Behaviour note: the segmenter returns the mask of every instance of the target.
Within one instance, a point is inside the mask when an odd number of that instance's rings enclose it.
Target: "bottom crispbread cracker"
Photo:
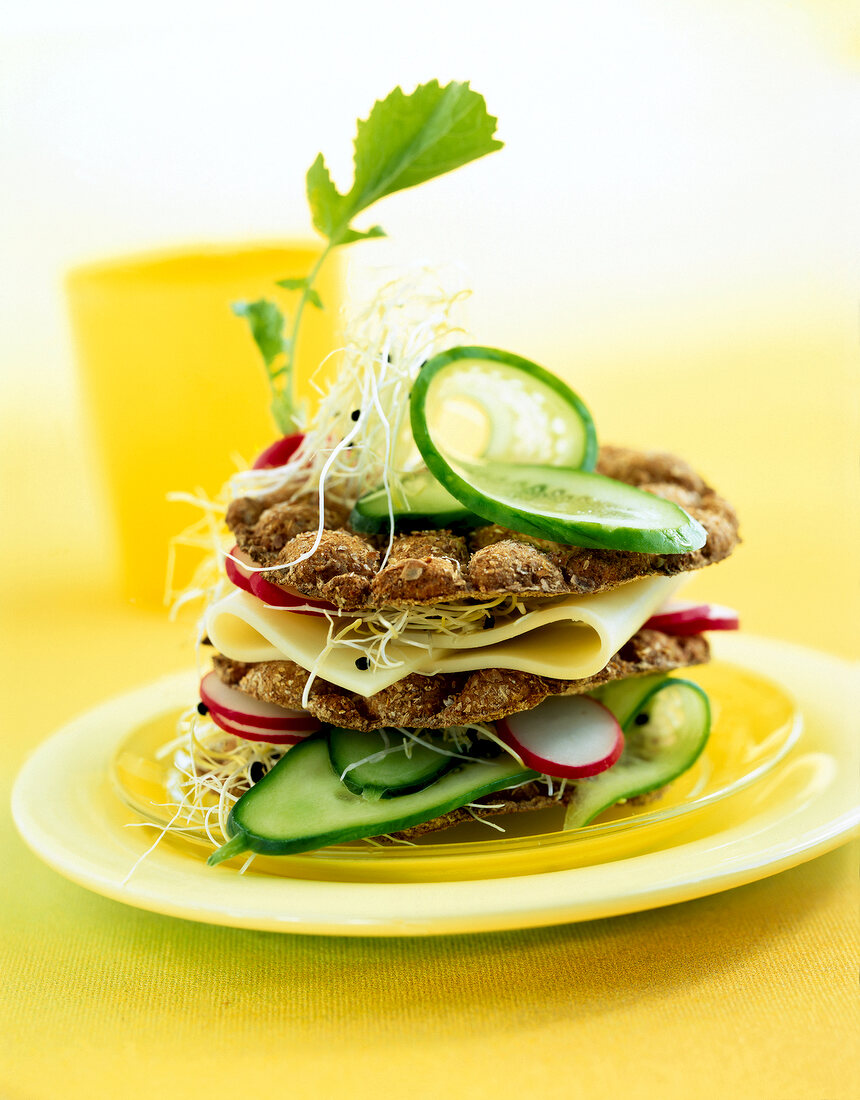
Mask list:
[[[365,699],[318,678],[312,683],[306,708],[320,720],[338,726],[368,731],[387,726],[438,728],[496,721],[512,713],[532,709],[549,696],[581,694],[613,680],[671,671],[709,661],[709,644],[704,636],[676,637],[651,629],[641,629],[612,657],[604,669],[589,678],[565,681],[500,668],[460,674],[411,675],[387,689]],[[575,785],[563,785],[551,795],[542,783],[534,780],[514,789],[494,793],[486,806],[479,803],[454,810],[400,832],[375,838],[380,844],[408,841],[473,820],[564,806],[574,794]],[[246,664],[215,654],[213,664],[221,681],[255,698],[290,708],[300,708],[308,673],[290,660]],[[629,801],[644,804],[661,797],[666,787]]]
[[[709,646],[704,636],[674,637],[652,629],[642,629],[630,639],[597,675],[580,680],[559,680],[506,669],[487,669],[474,672],[428,676],[413,674],[370,697],[359,696],[319,678],[313,681],[305,708],[322,722],[366,732],[388,726],[438,728],[496,721],[510,714],[533,709],[548,696],[584,693],[612,680],[673,670],[706,662],[709,658]],[[221,681],[257,699],[294,709],[303,708],[303,694],[309,674],[297,664],[286,660],[246,664],[215,654],[214,667]]]
[[[473,803],[468,807],[457,808],[438,817],[393,834],[388,834],[374,838],[380,844],[395,844],[399,841],[409,841],[428,834],[449,829],[476,819],[480,820],[497,817],[512,813],[529,812],[567,805],[576,792],[575,784],[560,787],[559,791],[551,796],[538,781],[533,781],[520,787],[490,795],[488,804]],[[668,786],[626,800],[629,805],[645,805],[657,800],[668,790]]]

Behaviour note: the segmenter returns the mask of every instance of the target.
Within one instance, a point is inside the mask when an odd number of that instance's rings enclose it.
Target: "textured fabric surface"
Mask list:
[[[788,872],[723,894],[631,916],[545,929],[444,939],[369,941],[265,934],[198,925],[133,909],[91,894],[49,870],[25,849],[8,818],[8,794],[13,775],[29,750],[70,718],[111,696],[191,663],[182,629],[166,623],[163,611],[125,608],[101,589],[111,564],[83,454],[84,433],[51,392],[40,405],[23,398],[0,427],[0,451],[7,452],[2,513],[22,537],[0,544],[0,606],[3,752],[0,756],[0,1099],[184,1098],[410,1098],[653,1097],[663,1100],[853,1100],[857,1090],[857,845],[848,846]],[[746,629],[857,656],[857,600],[844,581],[854,562],[843,548],[857,545],[856,509],[847,504],[857,430],[842,410],[855,400],[843,365],[854,352],[854,325],[817,329],[800,317],[753,338],[718,315],[720,338],[680,339],[674,317],[658,353],[643,361],[638,331],[620,404],[614,368],[568,379],[587,396],[606,436],[643,446],[658,444],[691,458],[734,501],[742,518],[744,544],[730,559],[691,582],[693,596],[739,606]],[[663,410],[662,383],[674,384],[695,363],[702,377],[678,396],[678,408],[707,407],[711,421]],[[49,549],[36,557],[24,535]],[[676,345],[678,362],[664,361]]]
[[[855,846],[849,846],[773,878],[712,897],[636,915],[539,930],[433,939],[358,940],[258,933],[196,924],[139,911],[92,894],[50,871],[26,850],[8,819],[8,788],[27,750],[70,716],[109,695],[189,663],[181,632],[156,612],[134,611],[84,590],[44,610],[4,668],[11,675],[2,770],[4,900],[0,922],[0,1098],[18,1100],[112,1096],[134,1100],[155,1095],[341,1096],[492,1097],[514,1088],[519,1096],[719,1096],[842,1099],[855,1095],[857,1055]],[[24,614],[10,594],[6,614]],[[59,616],[64,628],[56,638],[49,629]]]

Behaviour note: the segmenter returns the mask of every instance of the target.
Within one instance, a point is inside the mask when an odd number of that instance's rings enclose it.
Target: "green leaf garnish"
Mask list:
[[[301,427],[301,416],[295,401],[295,368],[298,333],[305,305],[324,308],[313,284],[329,253],[335,248],[361,240],[386,236],[379,224],[363,231],[350,225],[353,218],[382,198],[439,176],[503,147],[494,136],[497,120],[487,112],[485,100],[465,82],[452,82],[442,87],[437,80],[419,86],[408,96],[398,87],[374,105],[367,119],[358,121],[354,147],[354,179],[351,189],[342,195],[336,188],[322,154],[318,154],[306,176],[307,195],[314,227],[328,242],[308,276],[278,280],[279,287],[302,292],[293,317],[289,340],[283,337],[285,318],[276,304],[265,300],[234,306],[234,311],[248,319],[254,340],[262,353],[273,395],[272,409],[278,427],[287,434]],[[275,370],[270,369],[283,351],[284,363]]]
[[[349,228],[345,231],[340,242],[342,244],[347,244],[361,240],[386,237],[387,235],[381,226],[377,225],[366,231],[361,231]]]
[[[276,280],[276,285],[290,290],[301,289],[306,291],[308,303],[320,310],[324,309],[321,297],[317,291],[310,287],[307,276],[302,278],[287,278]]]
[[[468,83],[453,82],[443,87],[435,79],[407,95],[398,87],[373,107],[367,120],[358,122],[354,148],[355,177],[351,190],[343,195],[337,191],[321,153],[316,159],[307,174],[307,193],[315,227],[336,246],[347,231],[356,232],[350,225],[351,219],[381,198],[432,179],[502,147],[502,143],[493,138],[497,120],[488,114],[483,97],[470,89]],[[365,235],[379,236],[382,231],[376,227]]]
[[[283,332],[285,318],[276,303],[264,299],[260,299],[250,303],[238,302],[233,304],[233,313],[244,318],[248,321],[252,336],[264,360],[265,365],[268,369],[285,350]]]
[[[308,288],[307,295],[307,300],[311,305],[320,310],[324,309],[323,303],[319,294],[315,289]]]
[[[233,312],[247,320],[254,340],[262,356],[273,395],[271,411],[278,428],[286,435],[293,431],[296,421],[281,399],[281,389],[279,381],[289,370],[290,348],[283,334],[285,318],[277,304],[264,298],[249,303],[239,302],[233,304]]]

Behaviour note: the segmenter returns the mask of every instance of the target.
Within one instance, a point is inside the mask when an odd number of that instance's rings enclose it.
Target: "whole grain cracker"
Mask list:
[[[327,509],[320,543],[312,557],[297,561],[315,545],[318,519],[317,507],[307,503],[287,503],[271,493],[261,498],[238,498],[228,508],[227,519],[240,548],[268,570],[267,578],[313,600],[328,600],[342,610],[368,610],[432,605],[467,598],[487,600],[511,594],[534,599],[599,592],[644,576],[675,574],[704,567],[727,557],[738,542],[738,523],[733,509],[684,461],[670,454],[602,447],[596,471],[677,503],[707,529],[706,546],[692,553],[658,555],[570,546],[532,537],[490,523],[464,536],[441,530],[395,536],[387,562],[383,563],[387,540],[348,531],[344,510]]]
[[[317,677],[310,687],[307,708],[320,721],[352,729],[368,731],[387,726],[438,728],[496,721],[509,714],[532,709],[549,696],[581,694],[612,680],[676,669],[706,662],[709,657],[708,641],[702,636],[674,637],[655,630],[641,630],[627,642],[599,673],[581,680],[560,680],[518,671],[492,668],[471,672],[425,676],[412,674],[383,690],[366,698]],[[300,666],[288,660],[243,664],[217,654],[214,658],[215,671],[224,682],[255,698],[292,709],[300,708],[309,674]]]

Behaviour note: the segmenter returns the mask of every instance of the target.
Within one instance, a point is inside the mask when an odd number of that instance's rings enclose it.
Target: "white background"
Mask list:
[[[682,452],[739,506],[746,544],[726,566],[700,579],[712,599],[743,600],[749,627],[827,646],[845,645],[825,623],[844,620],[845,584],[819,561],[860,537],[846,493],[856,491],[858,287],[860,283],[860,11],[855,0],[617,0],[519,5],[451,0],[430,3],[163,2],[132,6],[80,0],[8,8],[1,16],[0,113],[0,340],[3,402],[39,451],[40,470],[60,462],[89,487],[61,287],[62,272],[76,262],[165,247],[310,235],[303,175],[319,150],[324,152],[342,189],[349,186],[353,121],[397,83],[468,78],[498,117],[505,149],[449,176],[385,200],[366,217],[382,223],[392,239],[349,249],[355,269],[416,260],[463,266],[475,294],[470,304],[471,338],[525,355],[564,375],[588,400],[602,438]],[[44,485],[17,484],[12,504],[38,524]],[[56,524],[104,519],[87,491]],[[27,475],[29,447],[9,438],[7,466]]]
[[[416,258],[463,264],[476,291],[471,315],[477,337],[541,358],[563,345],[572,355],[622,339],[622,331],[649,341],[653,320],[669,313],[699,325],[742,324],[751,300],[778,320],[798,304],[853,294],[860,254],[857,59],[860,16],[852,3],[685,2],[637,0],[519,5],[439,0],[430,5],[380,2],[304,4],[288,2],[103,4],[84,1],[5,13],[2,68],[2,330],[4,369],[25,386],[37,356],[40,370],[59,369],[64,358],[57,278],[73,262],[166,245],[309,234],[303,176],[317,151],[324,150],[342,186],[348,185],[354,119],[399,81],[406,89],[429,77],[469,79],[499,117],[506,150],[419,190],[391,198],[376,212],[394,240],[353,249],[358,265]]]

